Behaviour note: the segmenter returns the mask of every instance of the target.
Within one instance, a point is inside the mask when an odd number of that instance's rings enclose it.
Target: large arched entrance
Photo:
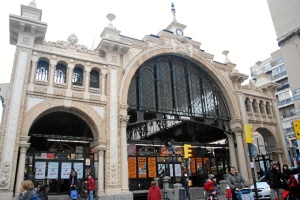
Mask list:
[[[30,146],[27,151],[25,165],[25,179],[32,179],[35,185],[46,184],[49,186],[49,194],[65,194],[69,193],[69,180],[71,169],[77,170],[78,188],[80,188],[80,182],[82,182],[86,175],[95,173],[93,152],[91,151],[89,143],[94,141],[91,129],[85,120],[77,113],[71,110],[57,109],[51,109],[40,115],[33,123],[29,130],[30,142]]]
[[[226,101],[220,89],[210,76],[199,66],[187,59],[172,55],[160,55],[152,58],[141,65],[134,74],[129,87],[127,104],[129,105],[128,110],[129,120],[127,128],[127,140],[129,144],[128,150],[129,176],[129,188],[132,190],[142,190],[149,187],[150,180],[155,177],[170,176],[173,183],[180,182],[182,168],[189,164],[190,174],[190,178],[193,182],[193,186],[202,186],[208,174],[214,174],[220,181],[227,172],[229,160],[228,146],[226,142],[229,127],[230,115]],[[193,148],[193,154],[188,163],[183,160],[183,148],[184,144],[190,144]]]

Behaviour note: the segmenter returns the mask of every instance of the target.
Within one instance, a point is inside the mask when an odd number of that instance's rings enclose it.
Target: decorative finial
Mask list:
[[[106,16],[109,21],[109,23],[108,27],[112,29],[117,29],[113,26],[112,21],[117,17],[113,14],[110,13]]]
[[[29,4],[28,6],[30,7],[37,8],[35,1],[37,0],[32,0]]]
[[[224,63],[226,63],[231,62],[228,57],[229,51],[227,50],[225,50],[221,53],[225,56],[225,60]]]
[[[176,21],[176,17],[175,12],[176,14],[174,3],[172,3],[171,6],[171,11],[173,15],[173,21]]]

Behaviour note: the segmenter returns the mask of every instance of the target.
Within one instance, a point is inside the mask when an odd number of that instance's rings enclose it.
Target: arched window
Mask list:
[[[73,71],[72,83],[73,85],[82,86],[83,80],[83,70],[79,67],[75,67]]]
[[[58,64],[56,67],[55,74],[55,83],[66,83],[66,66],[62,64]]]
[[[261,100],[259,104],[260,112],[261,114],[265,114],[265,109],[263,101]]]
[[[250,105],[250,99],[247,97],[245,101],[245,107],[247,112],[251,112]]]
[[[95,70],[91,70],[90,75],[90,87],[95,88],[99,88],[99,72]]]
[[[254,99],[252,103],[252,105],[254,113],[258,113],[258,104],[256,99]]]
[[[48,81],[46,80],[48,80],[49,64],[48,62],[44,61],[39,61],[37,66],[36,75],[36,80]]]

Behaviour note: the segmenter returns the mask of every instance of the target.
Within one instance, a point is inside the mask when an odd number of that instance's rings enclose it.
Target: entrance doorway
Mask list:
[[[64,148],[51,149],[48,151],[35,151],[32,148],[27,151],[25,166],[25,179],[29,179],[33,181],[36,187],[39,185],[47,185],[49,190],[47,194],[69,194],[70,188],[70,178],[71,170],[75,170],[77,173],[77,188],[80,189],[81,188],[81,184],[89,174],[94,175],[94,156],[90,149],[88,144],[78,143],[73,143],[60,143],[58,146],[62,146]],[[57,147],[56,143],[53,145]]]

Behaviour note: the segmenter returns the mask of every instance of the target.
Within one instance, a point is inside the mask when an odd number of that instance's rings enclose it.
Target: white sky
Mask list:
[[[278,49],[275,33],[266,0],[163,0],[84,0],[36,0],[37,8],[43,10],[42,21],[48,24],[45,41],[49,41],[66,40],[69,35],[73,33],[77,35],[80,44],[85,45],[90,49],[95,41],[94,48],[100,40],[100,35],[102,31],[110,22],[105,18],[108,13],[112,13],[116,15],[113,24],[123,35],[138,39],[142,39],[145,35],[156,34],[161,30],[165,29],[173,20],[171,12],[171,3],[174,2],[176,11],[176,17],[178,22],[187,25],[184,34],[194,40],[202,43],[201,48],[207,52],[215,55],[215,61],[224,62],[225,58],[222,54],[223,50],[229,50],[229,59],[236,64],[239,71],[248,75],[250,74],[249,68],[255,64],[257,60],[263,60],[271,56],[270,54]],[[20,15],[20,9],[21,5],[28,5],[31,0],[12,0],[0,5],[0,23],[1,27],[0,48],[1,55],[0,62],[1,69],[0,74],[0,83],[5,83],[10,81],[10,77],[13,61],[15,46],[10,45],[9,40],[9,14]]]

